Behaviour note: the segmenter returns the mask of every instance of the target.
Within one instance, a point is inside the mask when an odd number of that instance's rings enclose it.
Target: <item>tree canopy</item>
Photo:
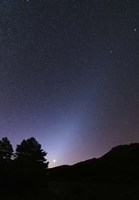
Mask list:
[[[15,159],[29,162],[39,162],[44,163],[46,161],[45,156],[48,154],[41,148],[41,144],[38,143],[34,137],[32,137],[30,138],[22,141],[21,144],[17,145],[16,151],[15,154]]]
[[[10,161],[13,155],[13,148],[10,142],[7,137],[5,137],[1,139],[0,142],[0,160],[6,161]]]
[[[16,146],[15,152],[14,153],[13,148],[10,142],[7,137],[5,137],[0,140],[0,188],[10,188],[12,187],[18,189],[27,189],[27,190],[35,187],[35,188],[40,186],[44,183],[46,182],[46,170],[48,167],[48,163],[45,157],[47,154],[42,148],[38,141],[33,137],[27,139],[22,141],[19,145]]]

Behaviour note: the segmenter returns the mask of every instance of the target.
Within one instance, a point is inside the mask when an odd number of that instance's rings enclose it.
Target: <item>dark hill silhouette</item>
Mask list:
[[[128,181],[136,182],[139,181],[139,144],[137,143],[132,143],[134,144],[124,145],[120,145],[113,148],[107,153],[101,157],[96,159],[97,158],[95,158],[78,163],[70,166],[66,165],[67,166],[61,166],[49,169],[49,173],[48,177],[52,180],[78,180],[105,181]]]

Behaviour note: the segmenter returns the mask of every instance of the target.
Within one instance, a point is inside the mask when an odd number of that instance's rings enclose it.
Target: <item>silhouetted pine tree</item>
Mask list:
[[[13,155],[13,149],[11,144],[7,137],[5,137],[1,139],[0,142],[0,160],[9,161],[10,161]]]
[[[0,189],[10,188],[11,187],[12,177],[12,171],[13,173],[12,166],[12,159],[11,161],[13,154],[13,149],[11,144],[7,137],[5,137],[0,140]]]
[[[29,187],[29,188],[33,186],[33,187],[37,185],[37,186],[42,184],[45,180],[46,170],[48,167],[48,162],[46,162],[45,156],[48,154],[42,149],[40,144],[37,142],[35,138],[31,137],[31,138],[22,141],[20,145],[17,145],[16,151],[15,153],[15,157],[16,175],[19,183],[20,182],[23,188],[24,187],[26,186]]]

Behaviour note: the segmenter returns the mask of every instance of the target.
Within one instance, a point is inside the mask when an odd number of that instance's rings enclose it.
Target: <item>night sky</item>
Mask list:
[[[48,153],[47,158],[50,163],[50,167],[63,164],[71,164],[94,157],[99,157],[108,151],[114,146],[127,143],[139,142],[139,0],[0,0],[0,138],[7,136],[10,140],[14,147],[23,140],[33,136],[42,144],[42,148]]]

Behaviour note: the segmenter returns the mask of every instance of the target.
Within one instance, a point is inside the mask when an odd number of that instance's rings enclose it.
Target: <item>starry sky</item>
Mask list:
[[[10,140],[14,147],[23,140],[33,136],[42,144],[42,148],[48,153],[47,158],[50,163],[50,167],[65,164],[71,164],[94,157],[99,157],[116,145],[135,142],[139,142],[139,31],[139,0],[27,0],[0,0],[0,138],[7,136]]]

